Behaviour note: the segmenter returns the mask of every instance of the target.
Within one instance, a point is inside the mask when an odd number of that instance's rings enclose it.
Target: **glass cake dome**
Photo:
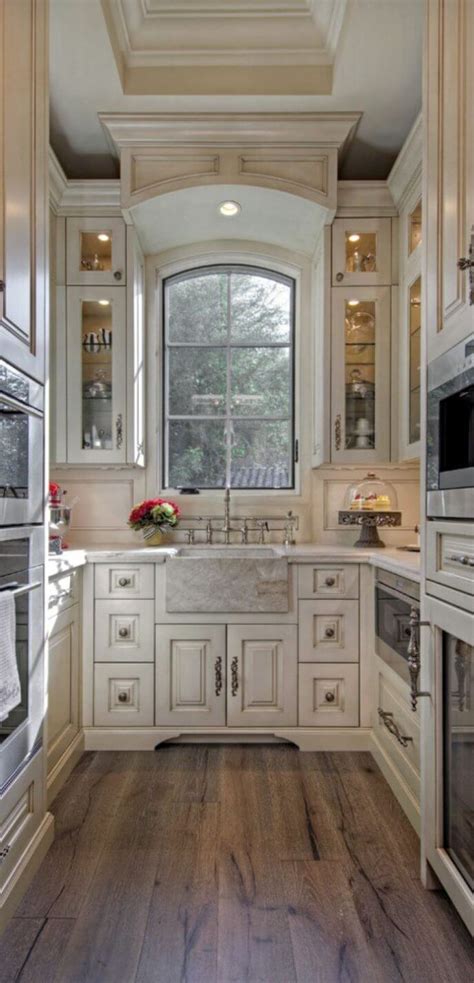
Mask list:
[[[346,493],[344,503],[344,509],[355,511],[380,512],[397,510],[397,494],[392,484],[379,478],[373,473],[369,473],[361,482],[349,486]]]

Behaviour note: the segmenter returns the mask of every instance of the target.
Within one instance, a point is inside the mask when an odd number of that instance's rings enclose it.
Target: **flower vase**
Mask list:
[[[147,547],[158,547],[162,545],[163,534],[161,530],[157,528],[152,535],[146,538],[145,543]]]

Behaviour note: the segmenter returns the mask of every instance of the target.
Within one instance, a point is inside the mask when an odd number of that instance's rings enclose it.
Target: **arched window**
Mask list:
[[[273,271],[242,265],[221,265],[196,269],[170,277],[164,281],[164,414],[165,421],[164,470],[166,487],[222,488],[227,484],[234,488],[267,490],[294,488],[294,422],[293,403],[294,381],[294,280]]]

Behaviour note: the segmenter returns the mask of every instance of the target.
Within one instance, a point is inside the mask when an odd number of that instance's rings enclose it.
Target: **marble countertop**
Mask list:
[[[402,575],[416,581],[420,581],[420,554],[389,547],[374,550],[340,546],[336,545],[307,543],[285,548],[279,545],[269,544],[280,556],[285,556],[290,563],[332,563],[336,562],[355,563],[364,563]],[[96,548],[81,550],[70,550],[64,553],[62,557],[50,558],[50,576],[81,565],[86,562],[165,563],[167,558],[176,554],[176,546],[135,548],[135,546],[114,548]],[[53,567],[54,563],[62,566]]]
[[[86,561],[86,554],[84,549],[67,549],[60,556],[52,555],[48,556],[47,566],[48,578],[50,579],[85,565]]]

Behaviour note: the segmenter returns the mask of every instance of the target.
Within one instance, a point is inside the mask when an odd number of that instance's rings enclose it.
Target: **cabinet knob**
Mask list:
[[[325,701],[329,703],[330,703],[334,702],[335,698],[335,696],[334,691],[327,690],[325,694]]]
[[[123,587],[128,586],[131,582],[130,578],[124,577],[120,577],[118,581],[119,586]]]
[[[344,275],[342,272],[338,272],[336,275],[336,281],[338,282],[342,282]]]
[[[122,275],[123,275],[121,270],[116,270],[113,275],[116,280],[119,281],[122,279]]]
[[[333,638],[335,635],[335,629],[331,627],[327,627],[325,630],[325,637],[328,638]]]
[[[119,629],[119,633],[118,633],[121,638],[125,638],[129,636],[129,629],[126,627],[122,627]]]
[[[118,694],[118,701],[121,703],[128,703],[129,701],[129,693],[126,691],[120,691]]]
[[[325,581],[325,585],[329,587],[333,587],[335,585],[336,581],[334,577],[326,577]]]

